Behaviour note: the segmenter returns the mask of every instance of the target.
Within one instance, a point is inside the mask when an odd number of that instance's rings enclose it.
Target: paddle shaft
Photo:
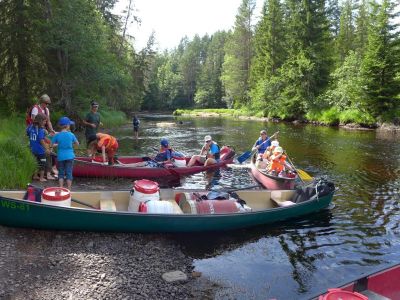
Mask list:
[[[94,209],[98,210],[99,208],[96,207],[92,205],[81,201],[76,199],[71,198],[71,201],[77,203],[91,208]]]
[[[229,193],[237,191],[251,189],[255,188],[259,188],[261,186],[257,185],[252,185],[254,186],[249,186],[238,188],[227,190],[224,191],[223,189],[222,191]]]
[[[268,141],[268,140],[271,141],[273,137],[275,137],[278,133],[279,135],[279,131],[278,131],[273,134],[273,135],[269,137],[263,142],[259,145],[258,146],[258,147],[262,145]]]
[[[245,161],[250,157],[257,151],[260,146],[269,141],[271,141],[272,138],[280,132],[278,131],[273,134],[273,135],[269,137],[259,145],[256,146],[254,150],[244,152],[243,154],[239,156],[237,160],[240,162],[238,163],[243,163]]]
[[[298,172],[292,161],[287,153],[286,152],[286,156],[288,160],[292,166],[295,171],[298,175],[303,184],[305,184],[305,183],[304,181],[298,173]]]

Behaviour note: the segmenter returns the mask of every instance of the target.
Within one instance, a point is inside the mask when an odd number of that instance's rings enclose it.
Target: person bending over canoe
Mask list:
[[[197,163],[205,164],[203,165],[206,166],[214,164],[218,162],[219,162],[220,156],[220,148],[217,143],[213,141],[211,136],[207,135],[204,139],[205,143],[203,146],[199,155],[193,155],[187,165],[189,168]]]
[[[96,139],[90,142],[89,147],[89,151],[92,157],[92,159],[95,159],[96,154],[98,150],[101,151],[104,164],[108,161],[109,166],[114,164],[114,156],[117,151],[119,146],[116,138],[110,135],[102,133],[98,133],[95,135]],[[107,159],[106,157],[107,154]]]

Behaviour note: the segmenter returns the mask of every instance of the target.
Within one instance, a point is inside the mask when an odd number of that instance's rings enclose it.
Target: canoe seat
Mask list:
[[[283,207],[285,207],[290,206],[295,204],[294,202],[287,200],[280,200],[271,198],[271,200],[275,202],[278,206]]]
[[[116,205],[113,199],[109,198],[103,198],[101,199],[100,200],[100,209],[103,210],[112,211],[116,211]]]

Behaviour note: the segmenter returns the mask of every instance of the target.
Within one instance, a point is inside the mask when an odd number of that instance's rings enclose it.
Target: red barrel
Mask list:
[[[348,291],[340,289],[328,289],[328,293],[319,297],[319,300],[368,300],[368,297],[365,296],[359,293],[355,292]]]
[[[235,201],[229,200],[206,200],[198,201],[189,199],[185,196],[180,198],[179,205],[183,212],[189,214],[225,214],[241,212],[239,208]],[[189,192],[184,194],[190,194]]]

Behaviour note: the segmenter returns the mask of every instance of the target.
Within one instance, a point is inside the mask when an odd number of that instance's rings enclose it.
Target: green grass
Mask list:
[[[0,121],[1,134],[0,132],[0,153],[1,161],[0,166],[1,170],[0,175],[0,189],[8,189],[25,188],[27,184],[31,181],[31,178],[37,167],[36,160],[30,151],[28,144],[28,139],[25,133],[25,122],[23,116],[15,116],[17,117],[2,118]]]
[[[120,111],[113,111],[101,109],[103,110],[99,111],[101,118],[101,120],[105,127],[109,127],[107,128],[118,126],[124,124],[126,124],[127,120],[127,118],[126,114]]]

